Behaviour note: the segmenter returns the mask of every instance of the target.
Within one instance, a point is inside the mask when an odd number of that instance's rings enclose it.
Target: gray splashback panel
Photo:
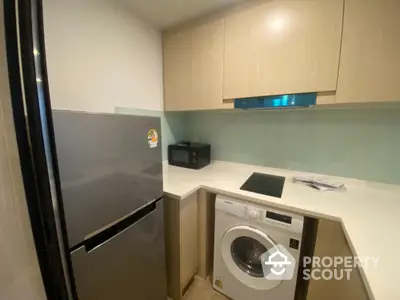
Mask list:
[[[60,111],[54,110],[53,119],[64,210],[70,248],[84,240],[88,236],[123,217],[152,200],[161,197],[163,192],[160,118],[154,117],[120,115],[110,114],[97,114],[68,111]],[[158,146],[151,148],[148,142],[148,131],[154,128],[158,133]]]

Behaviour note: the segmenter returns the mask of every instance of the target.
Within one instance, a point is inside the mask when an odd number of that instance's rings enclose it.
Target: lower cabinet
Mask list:
[[[183,289],[188,285],[195,274],[196,274],[198,265],[198,238],[197,205],[197,194],[195,194],[181,201],[180,214],[180,249],[181,253],[180,262],[180,285]]]
[[[318,280],[310,279],[308,290],[307,300],[318,300],[322,299],[327,300],[368,300],[369,298],[358,268],[353,268],[350,274],[350,279],[334,280]],[[353,255],[342,228],[341,223],[323,219],[319,221],[317,238],[314,252],[314,256],[322,258],[325,257],[353,257]]]
[[[191,284],[195,275],[206,279],[212,274],[214,241],[215,205],[215,195],[202,189],[182,200],[165,197],[164,202],[164,209],[167,273],[168,295],[171,300],[181,300],[186,291]],[[295,299],[318,300],[322,299],[327,300],[366,300],[370,299],[358,268],[353,268],[350,274],[350,280],[316,280],[311,278],[308,285],[308,291],[300,298]],[[318,229],[314,252],[314,256],[321,257],[354,257],[340,222],[320,219]]]
[[[166,249],[167,271],[168,296],[174,300],[180,300],[188,287],[189,287],[198,269],[198,252],[199,248],[198,241],[198,209],[197,192],[182,200],[165,197],[164,204],[165,231]]]

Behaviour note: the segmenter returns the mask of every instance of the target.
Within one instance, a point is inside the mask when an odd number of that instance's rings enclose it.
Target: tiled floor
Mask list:
[[[184,297],[184,300],[228,300],[230,299],[226,297],[214,290],[209,280],[205,280],[198,278],[196,278],[192,285],[187,292]]]

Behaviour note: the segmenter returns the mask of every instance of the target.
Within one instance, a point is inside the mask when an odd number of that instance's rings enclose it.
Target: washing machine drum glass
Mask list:
[[[251,276],[258,278],[264,277],[263,273],[262,264],[260,257],[263,253],[267,252],[268,250],[265,246],[258,241],[250,237],[244,236],[236,238],[232,243],[231,246],[231,254],[234,261],[239,268]]]
[[[264,232],[254,227],[243,225],[239,225],[231,228],[226,231],[221,240],[221,254],[226,267],[235,278],[247,286],[259,290],[269,290],[278,287],[282,281],[279,280],[267,280],[264,276],[260,256],[276,245],[276,243]]]

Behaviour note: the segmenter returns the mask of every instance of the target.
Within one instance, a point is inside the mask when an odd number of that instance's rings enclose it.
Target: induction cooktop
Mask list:
[[[278,176],[260,173],[253,173],[241,187],[240,189],[256,193],[274,197],[281,198],[284,185],[285,181],[285,177]]]

